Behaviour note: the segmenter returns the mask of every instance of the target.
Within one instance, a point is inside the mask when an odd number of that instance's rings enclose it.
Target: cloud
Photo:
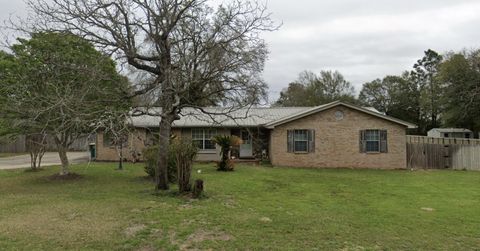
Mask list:
[[[480,3],[473,1],[417,1],[422,3],[418,4],[411,1],[368,1],[368,6],[360,5],[366,1],[339,1],[342,5],[328,1],[324,4],[300,5],[300,1],[292,1],[299,5],[283,4],[285,1],[271,2],[275,14],[280,15],[286,12],[295,12],[287,14],[283,20],[284,25],[279,31],[265,35],[271,52],[264,75],[271,88],[271,99],[276,99],[280,90],[297,77],[298,73],[304,70],[339,70],[359,91],[363,83],[391,74],[399,74],[405,70],[409,70],[415,61],[422,56],[424,50],[431,48],[440,52],[478,46],[479,36],[474,27],[480,25]],[[346,5],[352,10],[348,12]]]
[[[289,82],[294,81],[299,73],[305,70],[311,70],[317,72],[321,70],[338,70],[353,84],[358,93],[363,83],[386,75],[399,74],[403,71],[411,69],[416,60],[423,56],[423,51],[430,48],[441,53],[446,51],[476,48],[480,47],[480,33],[477,29],[480,25],[480,1],[476,0],[370,0],[366,1],[350,0],[267,0],[273,18],[284,24],[279,31],[263,34],[271,52],[265,68],[264,77],[271,89],[270,98],[273,102],[278,96],[281,89],[287,87]],[[0,0],[0,19],[6,20],[10,14],[22,16],[26,15],[24,2],[15,0]],[[212,4],[219,4],[230,0],[210,0]]]

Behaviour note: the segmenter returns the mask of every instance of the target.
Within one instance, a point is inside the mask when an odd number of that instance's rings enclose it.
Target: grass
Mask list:
[[[225,173],[215,171],[212,165],[195,165],[195,176],[205,180],[206,197],[199,201],[177,196],[174,191],[153,194],[151,182],[143,178],[142,164],[127,164],[124,171],[114,171],[115,164],[96,163],[89,165],[75,165],[72,170],[82,175],[82,179],[71,181],[53,181],[46,178],[58,171],[57,167],[38,172],[26,172],[22,170],[0,171],[0,246],[2,250],[61,250],[65,249],[100,250],[176,250],[181,249],[246,250],[399,250],[472,250],[480,247],[480,172],[450,171],[406,171],[307,169],[296,169],[238,166],[235,172]]]

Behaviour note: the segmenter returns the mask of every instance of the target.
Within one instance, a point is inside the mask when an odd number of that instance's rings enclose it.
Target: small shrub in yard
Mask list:
[[[228,158],[224,160],[223,159],[219,161],[216,161],[217,169],[217,171],[234,171],[235,162],[232,159]]]
[[[158,146],[150,146],[145,149],[143,153],[145,161],[145,165],[144,169],[148,176],[153,178],[155,176],[155,172],[158,160]],[[174,183],[175,183],[177,178],[176,174],[177,174],[176,162],[175,153],[172,148],[172,147],[169,148],[168,161],[168,178],[169,182]]]
[[[177,168],[177,179],[179,191],[181,193],[192,191],[190,178],[194,159],[195,159],[198,149],[195,145],[190,142],[185,141],[181,140],[173,140],[171,144],[171,149],[173,153],[169,156],[174,156]]]
[[[230,153],[232,146],[236,146],[241,144],[241,140],[239,137],[232,135],[218,135],[214,137],[213,136],[213,141],[221,147],[221,151],[220,153],[221,157],[221,161],[217,163],[217,170],[220,171],[233,171],[234,169],[234,161],[230,159]]]

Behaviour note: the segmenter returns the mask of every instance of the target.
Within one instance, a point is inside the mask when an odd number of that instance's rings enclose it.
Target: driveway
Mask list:
[[[4,157],[0,158],[0,170],[10,169],[25,168],[30,167],[30,155],[26,154],[27,155],[21,155],[9,157]],[[56,165],[60,165],[61,163],[58,153],[54,152],[48,152],[43,155],[41,167]],[[88,162],[89,160],[89,152],[68,152],[67,155],[70,163],[73,164]]]

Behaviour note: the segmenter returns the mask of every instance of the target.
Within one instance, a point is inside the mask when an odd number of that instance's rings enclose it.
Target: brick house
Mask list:
[[[220,112],[224,112],[223,108],[204,108],[212,114],[206,115],[194,109],[184,110],[180,119],[174,122],[172,132],[178,137],[190,139],[199,146],[198,161],[215,161],[220,158],[219,149],[211,140],[212,136],[219,134],[240,136],[244,143],[232,151],[235,158],[243,159],[268,158],[274,166],[307,167],[317,167],[376,168],[393,169],[406,168],[406,129],[416,127],[412,124],[393,118],[372,110],[338,101],[315,107],[283,107],[242,109],[230,112],[229,116],[214,114]],[[124,156],[130,159],[136,154],[141,157],[141,151],[154,141],[159,122],[159,117],[145,115],[132,118],[132,124],[135,129],[129,137],[127,145],[124,150]],[[104,161],[112,161],[118,158],[114,147],[109,145],[108,137],[100,131],[97,135],[97,160]]]

